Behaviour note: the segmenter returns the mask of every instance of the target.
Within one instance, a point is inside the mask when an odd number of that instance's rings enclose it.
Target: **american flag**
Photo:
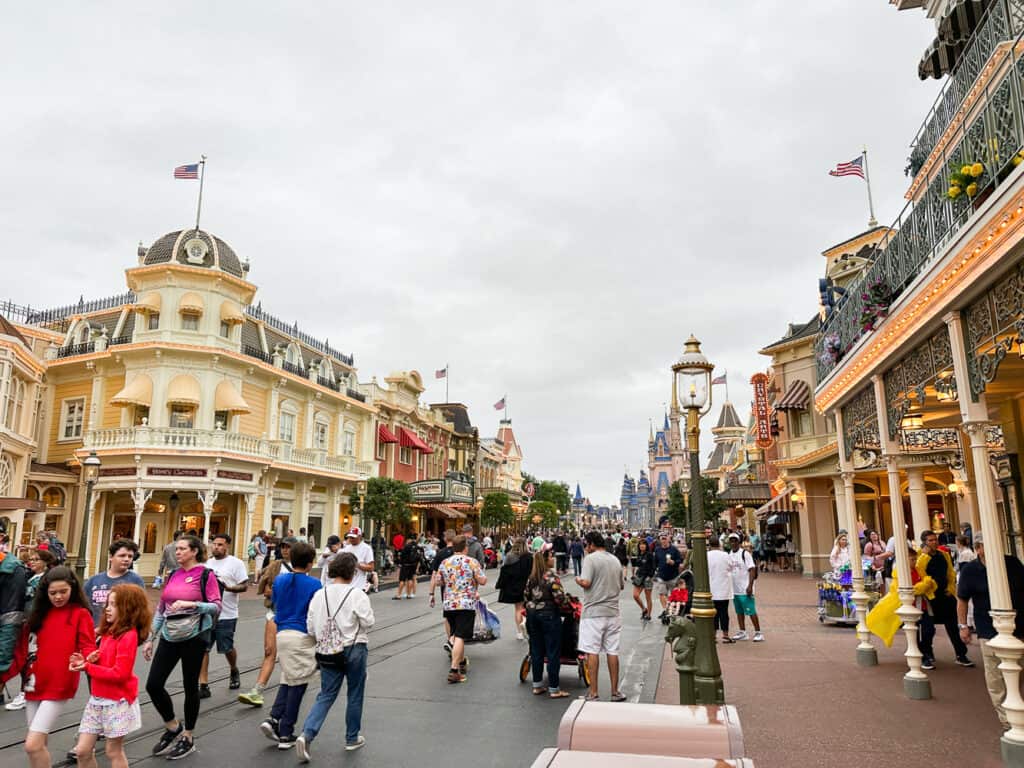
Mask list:
[[[828,172],[830,176],[838,177],[854,175],[864,179],[865,177],[863,166],[863,154],[851,161],[838,163],[835,169]]]
[[[199,179],[199,164],[187,164],[175,168],[173,174],[175,179]]]
[[[494,404],[494,410],[504,410],[506,403],[506,398],[504,397],[500,400]]]
[[[722,384],[726,384],[727,380],[726,374],[712,379],[711,384],[714,385]]]
[[[447,370],[448,372],[447,366],[442,369],[437,369],[435,372],[435,379],[442,379],[447,377]]]

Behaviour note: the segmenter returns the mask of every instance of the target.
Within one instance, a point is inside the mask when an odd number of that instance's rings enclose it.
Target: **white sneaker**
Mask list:
[[[346,751],[353,751],[359,749],[365,745],[365,738],[361,735],[357,736],[355,741],[347,743],[345,747]]]
[[[517,630],[516,635],[516,639],[520,641],[526,640],[522,632]]]
[[[9,711],[14,711],[23,710],[25,707],[25,697],[23,692],[19,692],[12,700],[5,705],[5,709]]]
[[[296,753],[301,763],[306,763],[310,762],[311,756],[308,744],[303,733],[296,739],[295,748]]]
[[[765,639],[762,633],[760,632],[756,632],[753,637],[753,642],[763,642]]]
[[[749,639],[748,635],[746,631],[738,631],[731,636],[734,641],[744,641]]]

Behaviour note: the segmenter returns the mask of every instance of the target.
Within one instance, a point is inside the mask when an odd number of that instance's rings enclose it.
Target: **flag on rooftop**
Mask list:
[[[494,404],[494,410],[504,410],[506,405],[506,398],[504,397]]]
[[[199,164],[188,164],[176,167],[173,174],[175,179],[199,179]]]
[[[448,368],[447,365],[442,369],[437,369],[435,372],[435,379],[442,379],[447,377]]]
[[[713,378],[711,382],[712,385],[726,384],[727,378],[725,374],[721,375],[721,376]]]
[[[865,178],[863,163],[864,159],[862,154],[850,162],[839,162],[835,169],[829,171],[829,175],[836,177],[855,175],[863,179]]]

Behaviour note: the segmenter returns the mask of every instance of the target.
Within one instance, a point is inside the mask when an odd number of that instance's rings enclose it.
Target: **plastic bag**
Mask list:
[[[499,638],[501,631],[501,627],[500,620],[496,614],[488,609],[486,601],[478,600],[476,606],[476,615],[475,619],[473,641],[476,642],[489,642]]]

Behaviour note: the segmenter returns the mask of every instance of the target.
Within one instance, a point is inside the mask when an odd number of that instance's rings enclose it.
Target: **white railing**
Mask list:
[[[208,430],[162,427],[137,426],[132,427],[91,430],[84,436],[84,448],[89,449],[126,449],[165,448],[201,452],[207,451],[212,452],[225,451],[282,463],[339,473],[356,474],[357,464],[352,456],[329,456],[326,451],[314,449],[297,449],[292,444],[281,441],[272,441],[248,435],[220,430]],[[368,472],[373,463],[360,462],[358,469]]]

